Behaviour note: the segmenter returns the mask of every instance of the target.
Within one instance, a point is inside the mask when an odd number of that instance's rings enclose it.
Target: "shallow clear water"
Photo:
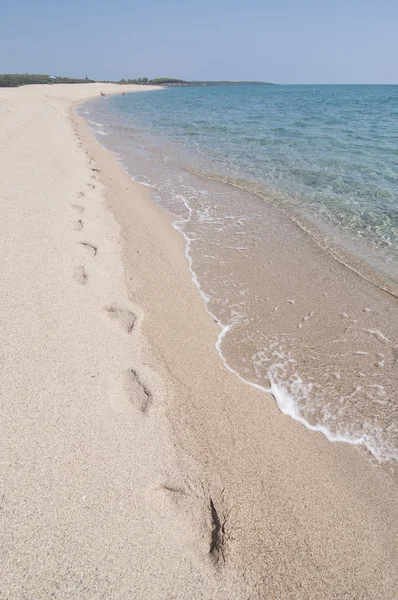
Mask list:
[[[89,103],[82,110],[101,142],[118,154],[121,161],[135,179],[151,186],[154,199],[176,216],[175,226],[185,236],[192,273],[208,308],[222,328],[217,348],[226,365],[246,381],[272,391],[280,409],[308,427],[321,431],[329,438],[364,445],[380,460],[398,459],[398,315],[397,311],[398,271],[398,86],[238,86],[182,88],[112,97]]]
[[[114,114],[137,129],[153,133],[165,142],[189,152],[191,164],[200,156],[202,168],[215,174],[258,184],[265,194],[287,193],[291,202],[307,213],[346,232],[354,239],[363,240],[385,257],[386,264],[398,259],[398,86],[238,86],[224,87],[174,88],[159,92],[112,97],[107,106]]]

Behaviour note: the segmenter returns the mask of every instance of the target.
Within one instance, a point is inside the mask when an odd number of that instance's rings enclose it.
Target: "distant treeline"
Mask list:
[[[48,75],[42,74],[29,74],[0,74],[0,87],[15,87],[32,84],[47,84],[52,83],[56,84],[61,83],[92,83],[95,82],[87,77],[83,79],[64,77],[57,77],[53,79]]]
[[[136,84],[140,85],[145,84],[153,85],[180,86],[211,86],[234,85],[273,85],[269,82],[245,81],[188,81],[172,78],[158,78],[149,80],[148,78],[144,77],[145,78],[131,79],[121,79],[118,83],[123,85],[128,84]]]
[[[187,82],[178,79],[168,78],[158,78],[149,80],[147,77],[132,79],[122,79],[116,83],[123,85],[129,85],[133,84],[140,85],[159,85],[174,84],[185,85]]]
[[[132,84],[141,85],[145,85],[151,83],[147,77],[142,77],[144,78],[128,79],[122,79],[116,83],[123,85],[128,85]]]
[[[198,85],[213,86],[236,85],[275,85],[270,82],[248,81],[193,81],[186,84],[189,85]]]

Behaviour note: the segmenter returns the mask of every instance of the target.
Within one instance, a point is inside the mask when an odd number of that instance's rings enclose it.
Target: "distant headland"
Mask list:
[[[126,80],[122,79],[117,83],[124,84],[143,84],[167,86],[214,86],[237,85],[274,85],[270,82],[250,81],[195,81],[197,80],[188,81],[172,78],[158,78],[149,80],[146,78],[141,78],[137,79],[130,79]]]

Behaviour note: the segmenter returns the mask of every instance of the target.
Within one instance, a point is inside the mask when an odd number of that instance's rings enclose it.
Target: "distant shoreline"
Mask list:
[[[171,81],[155,80],[151,80],[150,85],[161,85],[167,87],[195,87],[204,86],[202,87],[211,86],[243,86],[247,85],[252,86],[277,85],[271,82],[240,81],[195,81],[189,82],[181,81],[175,82]]]
[[[80,79],[44,74],[27,74],[0,74],[0,87],[20,87],[25,85],[38,84],[83,84],[95,83],[125,85],[141,85],[172,86],[211,86],[234,85],[276,85],[270,82],[246,81],[187,81],[174,78],[158,78],[149,80],[147,77],[135,79],[122,79],[118,81],[98,81],[88,78],[87,75],[84,79]]]

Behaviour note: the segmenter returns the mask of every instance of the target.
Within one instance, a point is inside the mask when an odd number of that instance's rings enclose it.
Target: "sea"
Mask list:
[[[79,108],[102,145],[111,150],[132,178],[149,189],[153,200],[172,215],[174,226],[185,239],[187,264],[206,308],[221,328],[216,347],[224,366],[246,383],[271,393],[280,410],[306,427],[324,434],[329,440],[350,443],[382,462],[398,461],[398,86],[334,85],[252,85],[210,86],[202,85],[111,96],[90,101]]]

